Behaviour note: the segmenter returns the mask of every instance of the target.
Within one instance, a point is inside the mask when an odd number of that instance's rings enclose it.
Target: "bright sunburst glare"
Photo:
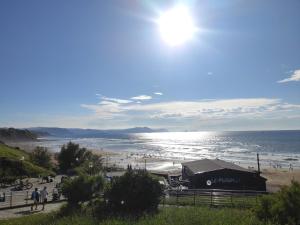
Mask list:
[[[192,17],[187,7],[181,5],[173,8],[161,14],[161,15],[157,22],[158,22],[160,32],[163,40],[168,44],[172,46],[177,46],[182,44],[186,42],[187,41],[192,39],[196,31],[197,30]]]

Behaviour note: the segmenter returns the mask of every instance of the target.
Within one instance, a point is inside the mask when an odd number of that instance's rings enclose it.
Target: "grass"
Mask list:
[[[22,156],[26,160],[30,159],[29,158],[29,154],[23,150],[11,147],[8,146],[4,144],[0,144],[0,157],[5,157],[20,160]]]
[[[220,209],[203,207],[167,207],[159,209],[159,213],[152,215],[147,215],[141,218],[137,219],[112,218],[101,221],[98,220],[89,215],[83,215],[85,214],[60,217],[55,213],[43,214],[39,214],[6,220],[0,220],[0,225],[20,225],[18,224],[27,225],[70,225],[68,224],[77,225],[171,225],[169,224],[176,225],[262,225],[254,216],[251,210],[240,209],[224,208]]]
[[[24,156],[24,161],[23,159],[22,164],[27,175],[29,176],[48,175],[53,174],[53,172],[51,171],[36,165],[29,161],[29,153],[23,150],[11,147],[8,146],[4,144],[0,144],[0,157],[3,157],[11,161],[20,161]],[[14,172],[17,168],[5,168],[5,171],[1,171],[1,167],[0,169],[0,173],[2,176],[6,173],[6,176],[14,176]],[[11,164],[14,165],[14,163]],[[11,171],[11,173],[8,172]]]

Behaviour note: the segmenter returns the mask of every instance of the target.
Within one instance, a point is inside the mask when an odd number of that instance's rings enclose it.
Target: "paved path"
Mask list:
[[[59,184],[61,180],[61,176],[56,176],[53,182],[49,183],[45,183],[39,182],[42,180],[35,178],[30,178],[29,180],[33,185],[33,186],[30,190],[16,191],[15,192],[14,187],[0,188],[0,196],[2,196],[4,192],[6,196],[5,202],[0,202],[0,208],[10,206],[11,203],[13,206],[26,204],[31,202],[31,200],[27,201],[25,200],[31,197],[31,194],[34,189],[35,188],[39,188],[37,189],[41,190],[46,186],[49,194],[48,196],[48,200],[52,200],[52,197],[53,189],[58,182]],[[10,197],[12,194],[12,200]]]
[[[26,215],[30,215],[38,213],[48,213],[52,211],[57,210],[61,207],[64,202],[60,202],[58,203],[54,203],[46,204],[45,206],[45,210],[43,211],[41,210],[42,206],[43,205],[39,205],[38,208],[38,210],[35,210],[31,211],[29,206],[21,208],[11,209],[4,210],[0,210],[0,220],[3,219],[13,218],[17,217],[21,217]]]

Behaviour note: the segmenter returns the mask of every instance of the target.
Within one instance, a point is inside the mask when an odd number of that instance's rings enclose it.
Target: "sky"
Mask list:
[[[300,129],[300,0],[282,0],[233,0],[229,1],[209,0],[156,1],[144,0],[112,0],[108,1],[92,0],[0,0],[0,127],[16,127],[21,128],[41,126],[110,129],[147,126],[153,128],[164,128],[175,131]],[[158,21],[164,13],[179,5],[186,7],[192,19],[196,29],[191,38],[183,44],[175,46],[169,44],[162,37]]]

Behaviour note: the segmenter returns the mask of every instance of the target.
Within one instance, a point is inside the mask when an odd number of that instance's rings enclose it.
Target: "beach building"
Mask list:
[[[189,180],[189,188],[212,189],[244,190],[266,191],[266,178],[260,176],[260,172],[246,169],[235,164],[231,163],[218,159],[210,160],[212,159],[203,159],[200,160],[182,163],[182,180]]]

